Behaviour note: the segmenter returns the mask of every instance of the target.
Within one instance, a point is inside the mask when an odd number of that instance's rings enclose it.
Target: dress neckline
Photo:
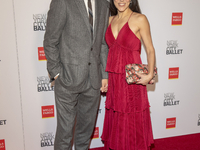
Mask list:
[[[127,21],[122,27],[118,33],[117,37],[115,39],[114,33],[113,35],[112,24],[113,20],[115,17],[116,16],[113,17],[109,26],[113,37],[116,42],[118,38],[118,37],[125,26],[128,26],[128,28],[139,41],[142,42],[140,40],[130,28],[128,24],[128,22],[130,18],[133,13],[134,12],[132,12],[129,17]]]
[[[141,42],[141,41],[130,28],[128,24],[128,22],[126,22],[120,30],[116,38],[115,38],[112,30],[111,23],[110,24],[108,28],[110,28],[112,35],[115,41],[117,41],[119,36],[120,36],[121,31],[126,27],[124,26],[128,26],[128,28],[130,31],[136,38],[137,39]]]

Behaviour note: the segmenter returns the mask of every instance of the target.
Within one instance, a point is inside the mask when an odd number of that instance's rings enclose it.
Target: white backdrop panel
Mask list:
[[[56,112],[54,118],[50,118],[42,119],[41,106],[55,105],[54,100],[54,95],[52,89],[49,92],[50,85],[46,83],[48,76],[46,69],[46,61],[38,61],[38,47],[43,47],[43,41],[44,31],[34,31],[33,23],[38,21],[44,23],[49,8],[50,0],[45,0],[41,1],[37,0],[33,1],[17,0],[8,0],[1,4],[0,9],[0,16],[3,21],[0,25],[0,41],[4,41],[0,43],[0,84],[0,97],[1,101],[0,110],[0,120],[7,119],[7,124],[0,127],[0,140],[5,138],[6,144],[6,149],[11,150],[15,149],[38,150],[43,149],[49,150],[54,149],[52,145],[41,147],[42,139],[47,138],[46,144],[52,144],[50,140],[55,135],[56,123]],[[199,0],[179,0],[175,1],[145,0],[139,0],[142,11],[147,17],[150,23],[153,42],[156,52],[156,65],[158,69],[157,83],[154,85],[148,85],[148,90],[154,137],[155,139],[180,135],[195,133],[200,133],[200,126],[197,126],[198,119],[198,114],[200,114],[200,95],[199,97],[200,83],[199,76],[200,72],[198,68],[200,52],[199,49],[200,21]],[[99,136],[101,136],[105,111],[104,106],[106,96],[102,97],[96,127],[99,127]],[[172,40],[178,43],[177,49],[183,49],[182,54],[172,55],[166,55],[167,42]],[[183,12],[183,21],[181,26],[171,26],[172,14],[175,12]],[[174,95],[174,101],[179,101],[179,105],[169,106],[164,106],[164,95],[168,93]],[[179,78],[172,80],[168,79],[169,68],[179,67]],[[172,129],[166,129],[166,119],[176,117],[176,127]],[[91,148],[103,146],[100,137],[91,141]],[[144,64],[146,61],[146,54],[143,48],[141,55]],[[44,86],[49,90],[38,92],[38,86]],[[14,20],[16,20],[16,31],[15,28]],[[35,16],[40,16],[35,21]],[[15,40],[15,32],[17,38]]]
[[[5,140],[5,148],[8,150],[12,150],[17,149],[22,150],[24,146],[23,139],[22,115],[21,111],[20,90],[18,69],[17,52],[16,46],[15,27],[13,7],[13,3],[12,0],[7,0],[5,1],[1,1],[0,10],[0,21],[1,19],[0,28],[0,140]]]
[[[200,112],[200,97],[198,93],[200,89],[200,80],[198,80],[199,69],[195,69],[195,65],[200,63],[199,62],[198,58],[200,54],[199,47],[199,42],[198,42],[200,31],[199,27],[200,23],[199,16],[200,18],[199,9],[200,1],[196,0],[188,1],[184,0],[184,1],[177,0],[177,1],[141,0],[140,3],[142,11],[148,18],[150,23],[152,34],[153,41],[156,51],[156,65],[158,68],[158,81],[155,85],[155,91],[151,91],[154,87],[148,86],[149,92],[149,99],[151,106],[151,112],[154,136],[154,138],[160,138],[181,135],[195,133],[199,133],[200,131],[199,127],[197,126],[198,116]],[[166,55],[167,41],[171,41],[169,40],[174,40],[178,42],[178,49],[183,49],[183,53],[178,55]],[[175,93],[175,99],[180,101],[179,105],[173,106],[163,106],[164,98],[165,93]],[[175,12],[183,12],[183,22],[181,26],[171,26],[172,14]],[[168,74],[169,68],[173,67],[179,67],[179,79],[172,80],[168,80]],[[176,117],[177,122],[176,128],[172,129],[166,129],[166,118]],[[142,53],[142,57],[145,63],[146,57],[143,49]]]
[[[38,61],[38,47],[43,47],[43,41],[44,31],[34,31],[33,25],[35,21],[34,19],[34,15],[46,15],[49,8],[50,1],[48,0],[41,1],[37,0],[33,1],[19,0],[15,0],[15,7],[16,17],[18,42],[20,71],[21,75],[22,98],[23,104],[24,123],[25,129],[24,127],[25,139],[25,149],[29,150],[34,149],[32,150],[47,149],[53,149],[53,146],[41,147],[41,139],[42,141],[41,135],[48,133],[52,133],[52,135],[55,135],[56,118],[50,118],[42,119],[41,106],[54,105],[54,96],[52,91],[44,92],[38,92],[37,88],[38,84],[37,78],[43,76],[48,77],[46,69],[46,61]],[[39,22],[41,18],[37,18]],[[50,141],[46,141],[47,143]]]

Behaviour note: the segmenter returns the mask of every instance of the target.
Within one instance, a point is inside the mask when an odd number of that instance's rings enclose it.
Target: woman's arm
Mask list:
[[[148,82],[152,79],[154,74],[155,60],[155,52],[152,41],[150,30],[150,26],[148,21],[145,15],[139,14],[138,14],[136,23],[137,23],[138,30],[137,35],[143,41],[144,45],[147,55],[148,67],[149,73],[148,75],[140,74],[138,75],[142,77],[138,83],[138,84],[142,84],[144,85],[148,84]]]

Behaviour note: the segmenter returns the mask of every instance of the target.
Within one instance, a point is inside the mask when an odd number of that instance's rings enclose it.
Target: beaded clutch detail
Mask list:
[[[148,65],[144,64],[129,64],[125,66],[126,76],[126,80],[128,84],[130,84],[137,83],[141,77],[135,73],[141,73],[148,74]],[[155,66],[154,71],[154,77],[150,80],[148,84],[154,84],[155,80],[155,75],[157,75],[157,69]]]

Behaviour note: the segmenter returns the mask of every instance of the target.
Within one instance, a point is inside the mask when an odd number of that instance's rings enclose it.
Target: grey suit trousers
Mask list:
[[[74,127],[75,127],[75,133],[74,137],[75,149],[78,150],[88,150],[90,139],[93,132],[94,128],[95,121],[100,98],[100,89],[96,90],[91,86],[90,79],[86,80],[83,87],[82,87],[80,91],[79,89],[75,90],[66,89],[66,87],[63,87],[62,82],[60,82],[59,76],[57,80],[56,78],[55,87],[55,98],[57,113],[57,128],[54,146],[54,150],[71,150],[73,143],[72,143]]]

